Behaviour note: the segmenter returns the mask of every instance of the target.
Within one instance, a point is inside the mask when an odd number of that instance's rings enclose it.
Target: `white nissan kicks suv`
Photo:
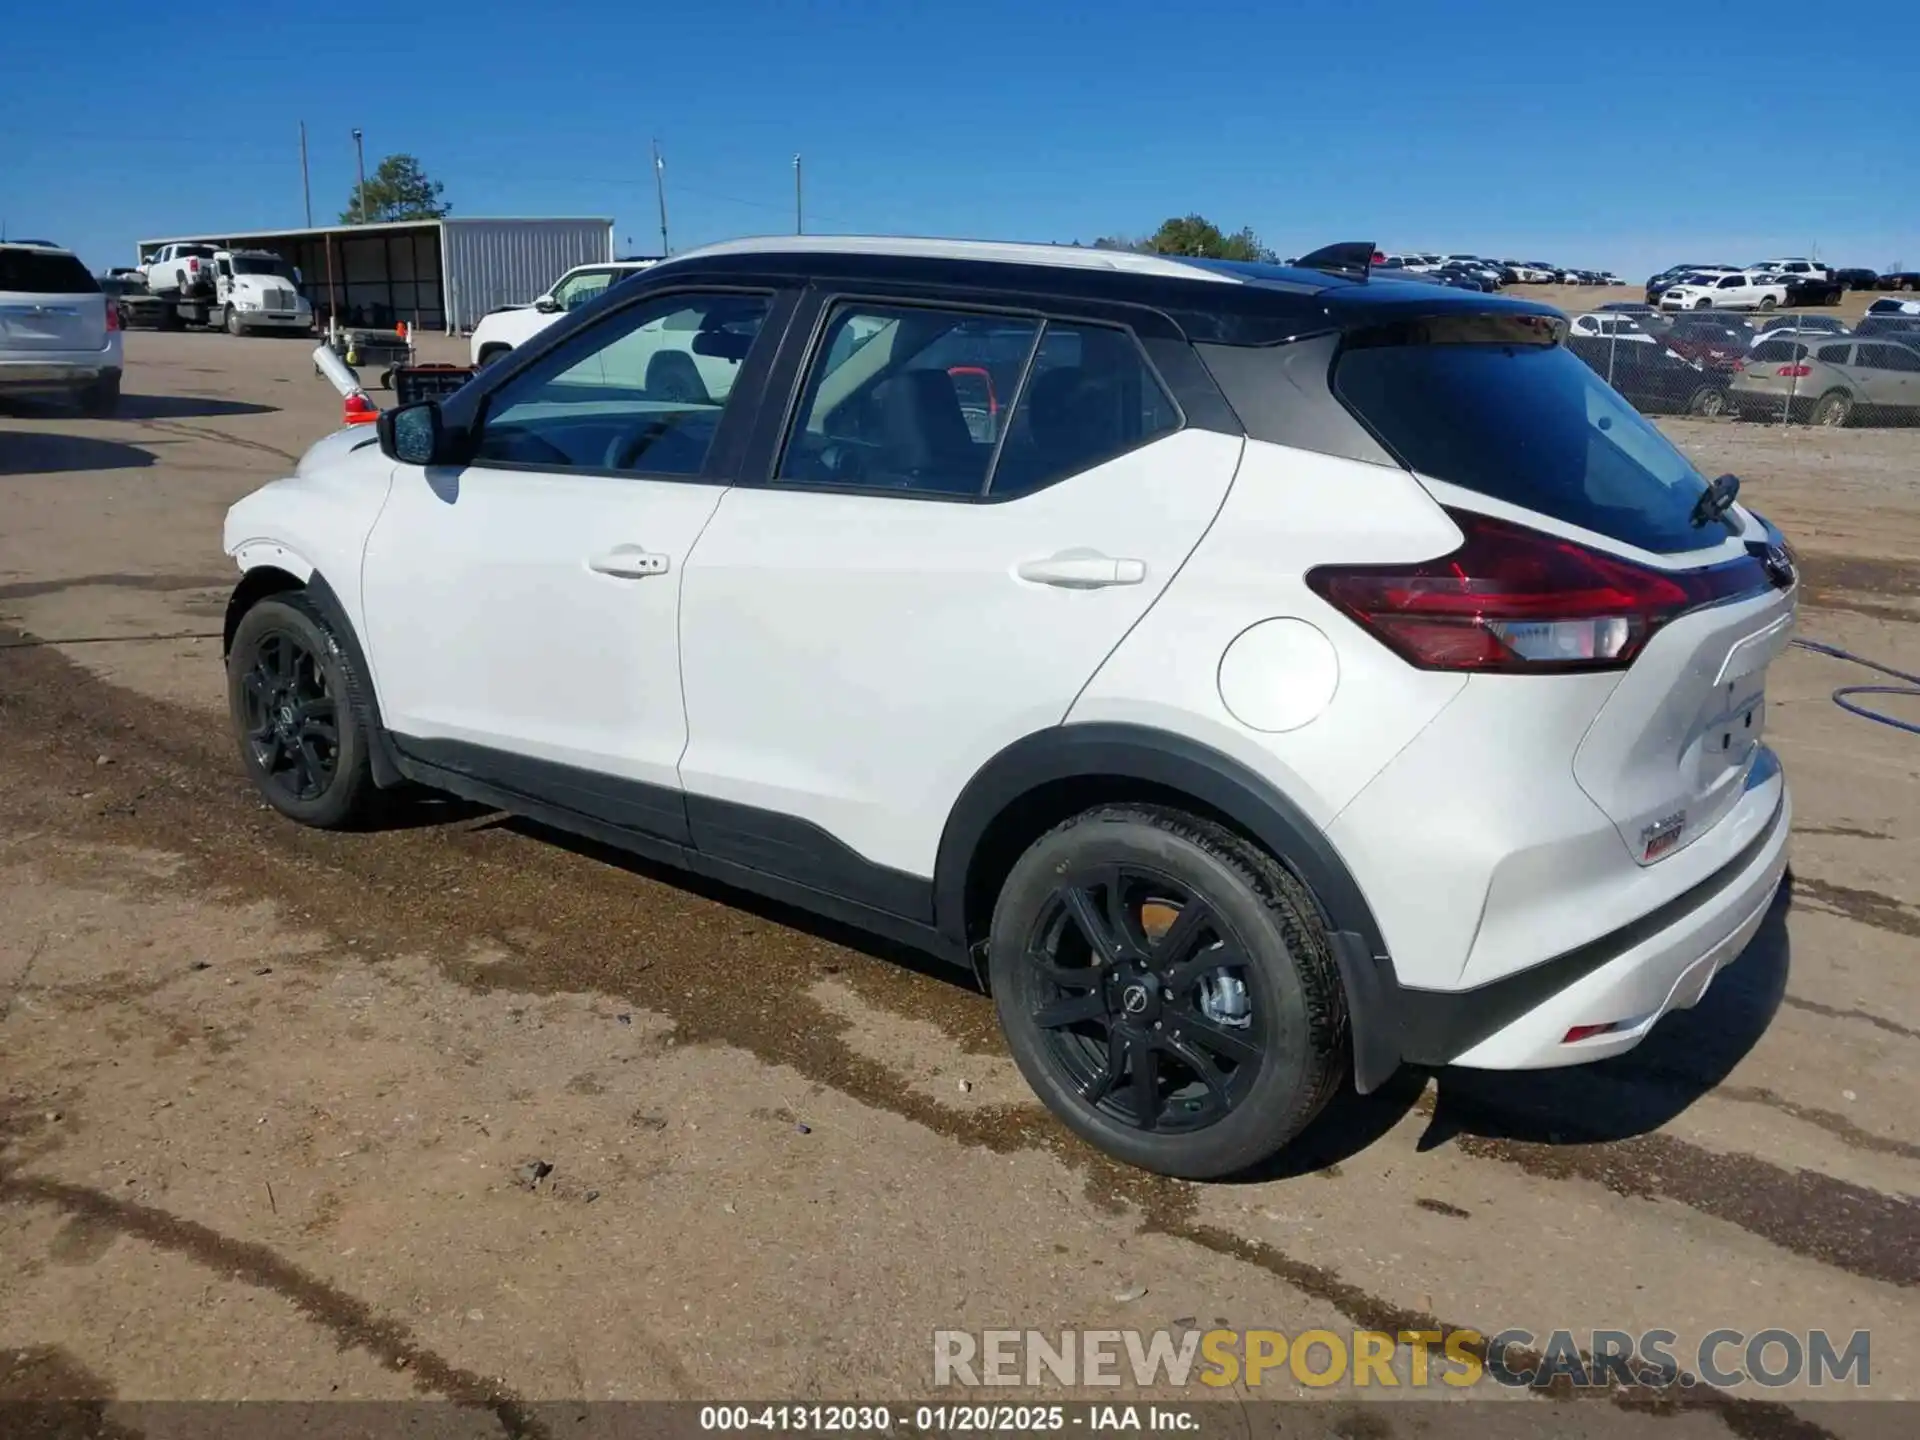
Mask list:
[[[274,808],[316,827],[373,823],[385,790],[408,780],[507,809],[919,945],[989,982],[1012,1054],[1040,1097],[1074,1130],[1129,1163],[1192,1178],[1237,1172],[1290,1142],[1346,1078],[1370,1091],[1403,1063],[1521,1069],[1591,1061],[1635,1046],[1666,1011],[1691,1006],[1762,925],[1785,869],[1790,806],[1780,762],[1762,742],[1767,671],[1793,630],[1798,583],[1783,537],[1687,460],[1562,343],[1567,322],[1551,308],[1437,287],[1368,282],[1369,246],[1332,246],[1288,268],[1015,244],[802,237],[725,243],[676,257],[569,315],[455,392],[318,443],[297,469],[231,508],[224,541],[243,572],[225,621],[232,718],[245,767]]]

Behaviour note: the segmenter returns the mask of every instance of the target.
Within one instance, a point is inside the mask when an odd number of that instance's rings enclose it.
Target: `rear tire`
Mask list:
[[[371,772],[371,734],[365,682],[321,613],[302,592],[280,592],[257,603],[240,619],[227,660],[230,712],[243,763],[262,799],[282,814],[305,825],[329,829],[354,828],[376,818],[383,800]]]
[[[109,418],[117,412],[121,396],[121,375],[114,373],[103,377],[79,392],[76,398],[83,414],[91,418]]]
[[[1348,1074],[1349,1034],[1344,995],[1325,926],[1308,891],[1270,855],[1225,827],[1165,807],[1109,806],[1087,811],[1044,834],[1015,862],[995,906],[989,941],[989,974],[998,1014],[1014,1060],[1043,1102],[1077,1135],[1117,1158],[1150,1171],[1196,1180],[1235,1174],[1275,1155],[1312,1121]],[[1094,931],[1106,953],[1095,960]]]
[[[1777,303],[1773,296],[1768,295],[1761,298],[1759,302],[1759,309],[1763,311],[1771,311],[1776,308]]]
[[[511,347],[504,345],[493,345],[485,348],[481,351],[478,361],[479,368],[485,368],[499,361],[511,352]]]
[[[1814,424],[1834,428],[1846,427],[1850,422],[1853,410],[1853,400],[1843,392],[1835,391],[1822,396],[1815,406],[1812,417]]]

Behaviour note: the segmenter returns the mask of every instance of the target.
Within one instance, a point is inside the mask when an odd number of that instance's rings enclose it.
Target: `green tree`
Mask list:
[[[1274,252],[1261,244],[1251,229],[1245,227],[1232,234],[1225,233],[1216,224],[1197,214],[1168,218],[1140,248],[1153,253],[1231,260],[1272,261],[1278,258]]]
[[[443,184],[429,179],[416,158],[408,154],[394,154],[384,158],[362,187],[357,185],[348,208],[340,217],[342,223],[364,223],[384,221],[438,218],[449,213],[451,207],[441,200]]]

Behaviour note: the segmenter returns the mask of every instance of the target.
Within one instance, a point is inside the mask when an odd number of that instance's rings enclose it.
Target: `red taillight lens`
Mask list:
[[[1811,368],[1804,364],[1781,365],[1776,372],[1779,377],[1797,378],[1805,378],[1811,374]]]
[[[378,410],[364,393],[356,391],[344,397],[342,423],[347,426],[374,423],[380,418]]]
[[[197,273],[200,267],[200,260],[195,257],[189,257],[187,262],[189,273]]]
[[[1622,668],[1631,663],[1659,627],[1690,608],[1767,589],[1764,571],[1751,557],[1716,566],[1681,572],[1658,571],[1566,540],[1474,513],[1449,509],[1447,513],[1466,536],[1461,546],[1447,556],[1409,566],[1320,566],[1305,575],[1307,585],[1419,668],[1456,671],[1542,673]]]
[[[105,328],[108,333],[118,331],[121,327],[117,303],[112,296],[105,296],[104,300],[105,312]]]

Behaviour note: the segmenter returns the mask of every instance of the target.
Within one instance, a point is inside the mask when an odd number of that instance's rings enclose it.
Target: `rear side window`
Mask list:
[[[99,293],[99,284],[77,258],[69,253],[0,248],[0,291],[47,294]]]
[[[1658,554],[1717,546],[1732,532],[1722,521],[1695,527],[1691,517],[1707,482],[1665,437],[1580,359],[1559,345],[1536,343],[1366,343],[1357,336],[1335,363],[1336,394],[1405,465],[1422,474]]]
[[[1017,498],[1181,427],[1181,416],[1128,331],[1104,326],[914,306],[843,304],[832,313],[802,392],[802,402],[776,478],[793,483],[967,497]]]
[[[1817,353],[1817,358],[1824,363],[1840,365],[1846,365],[1849,361],[1852,346],[1842,344],[1822,347]]]
[[[1099,326],[1048,323],[1032,372],[1010,424],[990,491],[1001,498],[1025,494],[1180,428],[1181,416],[1129,333]]]

